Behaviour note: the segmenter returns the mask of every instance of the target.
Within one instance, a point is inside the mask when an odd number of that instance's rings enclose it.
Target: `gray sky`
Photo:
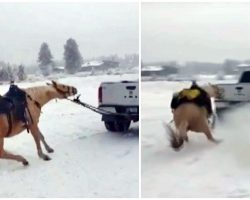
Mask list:
[[[19,64],[19,63],[28,64],[35,63],[37,59],[39,49],[42,42],[47,42],[55,59],[59,60],[63,58],[64,45],[67,39],[71,37],[77,41],[83,58],[88,58],[96,56],[107,55],[116,53],[122,56],[126,53],[138,53],[139,15],[137,3],[0,3],[0,59],[7,62]]]
[[[186,61],[190,61],[194,60],[199,61],[223,62],[224,58],[246,59],[250,59],[250,3],[176,3],[143,3],[142,8],[142,59],[144,62],[153,61],[159,61],[176,60],[182,63]]]

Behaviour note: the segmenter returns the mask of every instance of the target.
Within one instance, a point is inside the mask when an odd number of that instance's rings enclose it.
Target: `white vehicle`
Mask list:
[[[119,82],[102,82],[98,90],[99,109],[101,109],[110,112],[109,114],[102,114],[102,121],[104,121],[105,126],[109,131],[116,132],[122,132],[127,131],[131,123],[131,121],[136,122],[139,120],[139,85],[138,81],[123,81]]]
[[[216,99],[215,98],[215,103],[217,111],[221,111],[234,106],[234,105],[238,105],[248,103],[250,102],[250,71],[244,71],[241,75],[239,80],[238,83],[222,84],[217,84],[218,88],[219,87],[221,95],[220,94],[220,98]]]

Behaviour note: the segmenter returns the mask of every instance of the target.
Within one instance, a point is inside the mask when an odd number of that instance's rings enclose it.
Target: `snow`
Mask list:
[[[39,125],[48,143],[56,151],[48,155],[53,159],[50,161],[46,161],[39,159],[36,151],[35,143],[31,135],[26,132],[5,140],[5,149],[23,156],[29,161],[30,165],[26,167],[16,161],[4,160],[0,159],[0,197],[107,197],[138,197],[139,184],[138,157],[138,123],[133,124],[128,134],[123,135],[118,133],[113,133],[107,132],[101,120],[101,116],[78,105],[72,103],[66,100],[53,100],[43,107]],[[81,100],[95,106],[97,105],[97,89],[102,81],[106,81],[135,80],[139,78],[137,74],[127,74],[123,75],[108,75],[84,77],[73,77],[59,78],[59,82],[77,87],[79,93],[82,94]],[[17,84],[21,87],[26,87],[38,85],[44,85],[46,81],[41,81],[32,83],[23,83]],[[3,84],[0,88],[2,94],[7,91],[8,86]]]
[[[189,133],[189,143],[185,143],[184,147],[178,152],[173,151],[169,145],[167,135],[163,126],[163,122],[168,122],[173,118],[169,107],[172,93],[186,87],[190,87],[190,82],[159,82],[142,82],[142,92],[141,96],[142,106],[142,165],[142,197],[212,197],[250,197],[250,170],[250,158],[249,154],[250,150],[249,118],[250,118],[249,106],[242,107],[235,110],[228,114],[223,121],[218,122],[213,133],[215,138],[223,139],[222,143],[218,145],[208,142],[204,134],[196,133]]]

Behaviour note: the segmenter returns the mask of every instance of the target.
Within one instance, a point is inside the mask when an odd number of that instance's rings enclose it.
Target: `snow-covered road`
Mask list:
[[[138,197],[139,177],[138,133],[139,133],[138,123],[134,124],[130,131],[133,134],[124,135],[107,132],[101,120],[101,116],[91,111],[65,100],[53,100],[46,105],[43,109],[43,113],[40,119],[40,127],[48,143],[56,151],[50,155],[52,161],[44,161],[38,158],[34,141],[31,135],[26,132],[11,138],[5,140],[5,148],[11,152],[21,154],[29,161],[30,165],[27,168],[14,161],[0,160],[0,197]],[[82,94],[81,100],[92,105],[97,105],[97,90],[101,81],[138,80],[138,74],[128,74],[126,75],[110,75],[83,77],[71,77],[59,79],[59,82],[77,87],[79,93]],[[27,87],[37,85],[45,84],[45,82],[23,83],[18,85],[21,87]],[[7,91],[8,86],[1,85],[0,87],[1,95]]]
[[[223,140],[222,144],[216,145],[208,142],[204,134],[194,133],[190,133],[189,137],[190,141],[180,152],[176,152],[171,149],[162,122],[168,122],[173,118],[170,109],[170,102],[173,92],[190,86],[190,82],[155,82],[143,82],[141,98],[142,100],[142,160],[142,197],[250,197],[250,128],[249,124],[250,112],[250,106],[239,108],[227,115],[223,123],[218,123],[214,133],[215,137]]]

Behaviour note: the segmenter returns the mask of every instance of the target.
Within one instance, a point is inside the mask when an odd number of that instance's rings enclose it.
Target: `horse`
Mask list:
[[[171,120],[169,124],[164,124],[166,129],[169,134],[170,132],[170,139],[171,147],[175,150],[179,150],[183,145],[185,140],[187,142],[189,141],[187,133],[188,131],[201,132],[205,134],[208,140],[214,143],[220,143],[221,141],[222,140],[215,139],[212,134],[211,132],[211,128],[209,126],[209,120],[208,122],[209,115],[207,110],[205,107],[201,107],[191,102],[180,104],[176,109],[172,110],[173,116],[173,120]],[[221,94],[221,91],[219,87],[215,85],[209,84],[207,85],[202,87],[202,89],[206,91],[210,98],[219,98]],[[171,123],[174,123],[176,131],[171,127]],[[215,115],[213,110],[213,116]]]
[[[28,128],[32,135],[36,145],[38,156],[44,160],[47,161],[51,159],[49,156],[44,153],[41,147],[41,142],[42,142],[47,152],[50,153],[55,152],[47,143],[38,125],[39,121],[39,118],[41,114],[41,108],[51,100],[54,99],[65,99],[70,96],[77,94],[77,89],[74,87],[58,83],[56,81],[52,81],[52,83],[48,83],[44,86],[39,86],[22,89],[27,95],[26,96],[27,106],[26,113],[28,117]],[[7,159],[14,160],[20,162],[25,166],[29,164],[27,160],[23,156],[19,155],[15,155],[9,152],[4,149],[4,139],[8,137],[12,137],[20,133],[25,130],[24,123],[21,121],[16,120],[12,112],[11,123],[11,128],[9,131],[10,125],[5,114],[0,114],[0,159]]]

